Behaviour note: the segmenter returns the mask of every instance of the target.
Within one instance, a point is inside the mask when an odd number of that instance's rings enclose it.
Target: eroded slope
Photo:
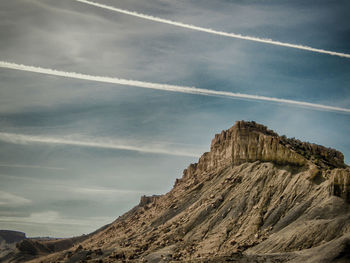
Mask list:
[[[168,193],[162,196],[142,197],[139,205],[120,217],[104,230],[98,232],[79,244],[68,250],[40,258],[37,262],[177,262],[224,262],[228,260],[240,262],[343,262],[349,261],[350,205],[350,170],[344,163],[344,157],[340,152],[321,146],[279,136],[264,126],[251,122],[240,121],[228,130],[216,135],[212,142],[210,152],[203,155],[198,163],[190,165],[184,172],[183,177],[175,182],[174,188]]]

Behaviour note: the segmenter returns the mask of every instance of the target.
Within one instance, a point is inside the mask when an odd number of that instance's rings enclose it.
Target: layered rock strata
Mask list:
[[[254,122],[237,121],[233,127],[218,134],[217,133],[211,143],[210,151],[203,154],[197,163],[191,165],[184,171],[184,175],[189,177],[194,174],[198,174],[206,172],[231,165],[239,165],[246,162],[253,162],[257,161],[270,162],[281,165],[287,165],[302,166],[307,164],[311,164],[319,167],[338,168],[345,168],[343,153],[336,150],[315,144],[303,142],[295,139],[291,139],[279,135],[265,126]]]

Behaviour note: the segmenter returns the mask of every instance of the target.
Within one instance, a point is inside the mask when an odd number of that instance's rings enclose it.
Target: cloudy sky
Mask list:
[[[233,125],[236,120],[253,120],[266,125],[279,133],[338,149],[344,153],[346,162],[350,164],[350,57],[333,55],[229,37],[153,21],[101,8],[72,0],[0,0],[0,127],[0,229],[12,229],[26,232],[28,236],[50,236],[63,237],[88,233],[111,221],[137,204],[141,195],[159,194],[167,192],[186,167],[208,149],[214,134]],[[193,0],[94,0],[101,4],[205,28],[342,53],[350,55],[350,1],[300,0],[295,1]],[[108,83],[43,74],[6,68],[4,62],[53,69],[61,71],[163,84],[175,85],[175,90],[152,89]],[[284,99],[336,107],[340,110],[253,99],[201,95],[197,92],[179,92],[178,86]]]

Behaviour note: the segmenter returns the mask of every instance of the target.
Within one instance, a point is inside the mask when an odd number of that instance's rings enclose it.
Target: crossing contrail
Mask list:
[[[160,145],[156,143],[153,145],[146,145],[141,143],[137,144],[131,144],[126,142],[122,142],[109,139],[83,138],[77,138],[53,137],[19,134],[10,133],[6,133],[0,132],[0,141],[15,144],[23,145],[36,143],[39,144],[66,145],[80,147],[85,147],[105,149],[120,150],[132,151],[137,152],[143,153],[160,154],[180,156],[193,157],[199,157],[201,153],[193,151],[187,151],[172,149],[174,148],[169,149],[164,145]]]
[[[336,56],[347,58],[350,58],[350,54],[320,49],[302,45],[288,43],[277,41],[270,39],[260,38],[251,36],[247,36],[239,34],[220,31],[208,28],[201,27],[193,25],[161,18],[136,12],[118,8],[90,1],[84,0],[75,0],[75,1],[98,7],[116,12],[125,14],[152,21],[171,25],[175,26],[189,29],[208,33],[222,36],[246,40],[268,44],[286,47],[303,50],[320,53]]]
[[[0,68],[5,68],[17,70],[64,77],[69,78],[85,80],[97,82],[117,84],[137,87],[151,89],[183,93],[199,95],[214,96],[218,97],[242,99],[246,100],[265,101],[292,105],[328,111],[333,111],[345,113],[350,113],[350,109],[339,107],[300,101],[287,99],[271,97],[230,92],[226,91],[221,91],[182,86],[163,84],[117,78],[98,76],[94,76],[80,73],[59,71],[52,69],[30,66],[2,61],[0,61]]]

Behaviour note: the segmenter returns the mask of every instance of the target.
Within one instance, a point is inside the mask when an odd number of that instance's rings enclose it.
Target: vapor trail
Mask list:
[[[8,143],[19,144],[25,145],[35,143],[43,144],[66,145],[82,147],[86,147],[108,149],[134,151],[143,153],[162,154],[180,156],[195,157],[199,157],[200,153],[181,151],[172,149],[168,149],[164,146],[154,145],[134,145],[107,139],[101,140],[95,138],[83,139],[72,139],[61,137],[55,137],[37,136],[18,134],[8,133],[4,133],[0,132],[0,140]]]
[[[240,39],[269,44],[274,45],[304,50],[314,52],[320,53],[347,58],[350,58],[350,54],[343,53],[314,48],[307,46],[288,43],[277,41],[270,39],[261,38],[226,32],[214,30],[209,28],[205,28],[189,24],[187,24],[148,15],[114,7],[90,1],[84,0],[75,0],[75,1],[98,7],[116,12],[117,12],[149,20],[175,26],[189,29],[208,33],[222,36]]]
[[[233,98],[273,102],[295,105],[296,106],[312,108],[321,110],[342,112],[345,113],[350,113],[350,109],[306,102],[286,99],[254,95],[213,90],[182,86],[154,83],[116,78],[98,76],[94,76],[72,72],[66,72],[50,69],[24,65],[0,61],[0,68],[6,68],[37,73],[65,77],[69,78],[86,80],[98,82],[117,84],[137,87],[151,89],[183,93],[210,96],[216,96],[228,98]]]

